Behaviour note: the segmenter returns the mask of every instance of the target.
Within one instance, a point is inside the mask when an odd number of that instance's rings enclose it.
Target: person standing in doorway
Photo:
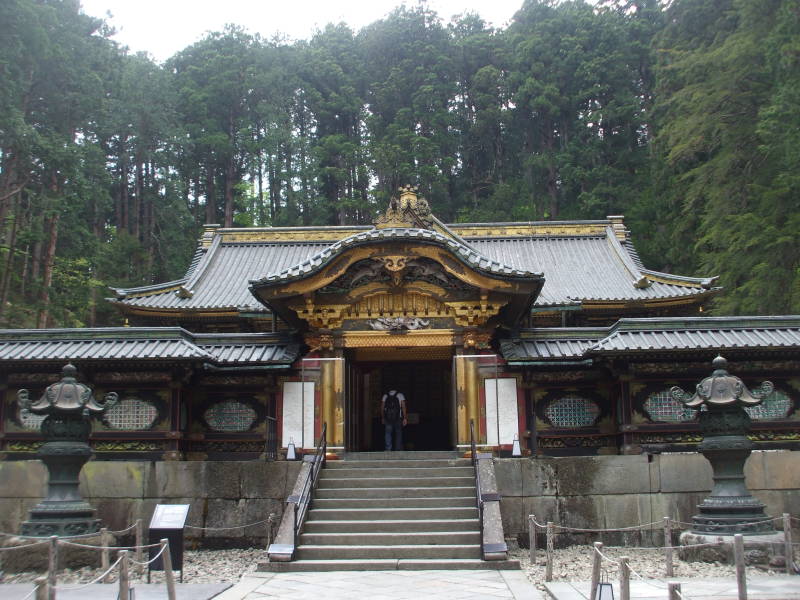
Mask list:
[[[400,392],[394,389],[383,395],[381,402],[381,410],[382,420],[385,430],[385,451],[403,450],[402,429],[407,423],[407,413],[405,396]]]

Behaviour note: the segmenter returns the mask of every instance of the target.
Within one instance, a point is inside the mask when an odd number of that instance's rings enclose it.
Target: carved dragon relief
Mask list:
[[[413,282],[424,281],[448,291],[473,291],[474,287],[449,274],[442,266],[435,261],[424,257],[411,258],[400,255],[383,255],[374,258],[364,259],[353,264],[346,273],[328,285],[318,290],[318,294],[346,294],[369,283],[382,283],[389,284],[399,287]]]

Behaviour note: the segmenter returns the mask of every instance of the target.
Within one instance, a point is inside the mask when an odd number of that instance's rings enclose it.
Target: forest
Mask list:
[[[202,225],[265,226],[369,224],[399,185],[416,184],[439,218],[447,222],[592,219],[623,213],[646,267],[686,275],[718,276],[726,292],[713,302],[711,315],[800,313],[800,3],[793,0],[605,0],[600,2],[525,0],[508,25],[496,30],[471,13],[447,21],[424,6],[400,7],[357,32],[344,23],[330,24],[306,41],[268,40],[228,24],[161,63],[117,45],[106,22],[83,14],[78,0],[1,0],[0,13],[0,327],[82,327],[120,324],[120,317],[104,300],[111,286],[133,286],[179,278],[188,266]]]

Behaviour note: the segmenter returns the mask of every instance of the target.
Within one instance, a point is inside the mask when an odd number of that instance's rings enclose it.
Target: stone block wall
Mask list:
[[[713,484],[710,464],[703,456],[695,453],[671,453],[652,455],[495,459],[495,470],[501,499],[501,507],[506,537],[515,537],[527,544],[528,532],[527,517],[532,513],[540,524],[549,521],[567,527],[601,529],[618,528],[659,521],[666,515],[680,521],[690,522],[698,504],[709,494]],[[755,451],[749,458],[745,468],[746,482],[752,494],[766,505],[767,515],[778,516],[785,512],[800,516],[800,452],[786,451]],[[585,542],[586,538],[601,539],[597,536],[560,534],[560,543]],[[618,542],[637,541],[638,532],[615,536]]]
[[[294,484],[300,465],[296,462],[267,462],[249,461],[223,462],[173,461],[157,462],[135,461],[91,461],[82,469],[80,489],[85,499],[97,509],[98,515],[110,530],[120,531],[140,518],[148,525],[156,504],[191,504],[187,525],[202,528],[229,528],[264,520],[273,512],[280,520],[284,502]],[[30,508],[46,495],[46,470],[40,461],[0,461],[0,532],[17,533]],[[187,528],[186,537],[190,544],[196,542],[206,545],[261,543],[266,537],[266,524],[251,527],[234,529],[202,530]]]
[[[711,467],[703,457],[695,453],[651,455],[494,459],[505,534],[527,543],[527,516],[534,513],[538,522],[552,521],[563,526],[604,529],[659,521],[665,516],[688,522],[712,486]],[[81,475],[81,491],[110,530],[121,530],[141,517],[147,526],[157,503],[191,504],[188,526],[218,528],[237,526],[264,520],[272,511],[280,519],[284,500],[291,491],[299,470],[300,462],[94,461],[87,463]],[[800,518],[800,451],[755,451],[746,464],[747,483],[753,495],[765,503],[768,515],[779,516],[786,511]],[[0,532],[16,533],[30,508],[45,496],[47,471],[39,461],[0,461]],[[187,539],[209,545],[261,543],[267,532],[264,524],[252,528],[202,531],[186,529]],[[560,543],[587,541],[579,536],[561,535]],[[619,542],[643,540],[633,533]]]

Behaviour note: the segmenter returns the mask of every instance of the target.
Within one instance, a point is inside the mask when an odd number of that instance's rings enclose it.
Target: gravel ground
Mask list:
[[[207,583],[238,582],[243,575],[255,570],[258,562],[265,559],[264,549],[258,548],[244,549],[206,550],[187,550],[184,555],[184,583]],[[587,581],[591,575],[592,551],[589,546],[573,546],[554,551],[553,580],[558,581]],[[616,548],[606,547],[603,554],[616,561],[622,556],[629,556],[632,570],[645,578],[664,579],[664,558],[662,549],[648,550],[637,548]],[[736,574],[733,566],[717,563],[683,562],[675,557],[674,579],[683,579],[703,577],[732,577]],[[530,564],[528,550],[514,550],[511,557],[519,560],[529,580],[539,589],[543,589],[545,570],[545,555],[543,551],[538,551],[536,564]],[[59,572],[57,578],[59,585],[86,583],[95,579],[101,574],[100,569],[84,568],[77,570],[66,569]],[[9,573],[2,579],[2,583],[20,583],[31,582],[43,573],[25,572],[21,573]],[[776,574],[784,574],[783,569],[768,569],[764,567],[747,567],[748,576]],[[604,563],[608,567],[607,578],[615,581],[618,577],[617,566],[611,563]],[[153,572],[152,582],[163,582],[163,572]],[[147,580],[133,573],[132,578],[134,582]]]
[[[573,546],[554,550],[553,580],[568,582],[587,581],[591,579],[592,559],[592,548],[588,546]],[[606,547],[603,551],[604,556],[617,561],[624,556],[629,556],[632,580],[638,579],[636,573],[646,579],[666,579],[664,554],[662,549],[653,549]],[[686,562],[678,559],[675,551],[673,560],[674,574],[669,580],[682,580],[694,578],[725,577],[735,578],[735,566],[720,563]],[[546,557],[544,551],[537,552],[535,565],[530,562],[528,550],[514,550],[511,557],[519,560],[529,580],[540,590],[544,590]],[[785,570],[758,565],[746,567],[747,577],[785,574]],[[603,561],[603,568],[608,570],[603,574],[611,581],[616,581],[619,576],[618,566],[608,561]],[[796,549],[794,561],[798,562],[798,553]]]
[[[237,583],[244,574],[255,570],[258,562],[266,559],[264,550],[260,548],[248,549],[200,550],[187,550],[184,554],[184,570],[183,579],[184,583]],[[59,585],[86,583],[94,580],[103,572],[99,569],[86,567],[78,570],[65,569],[58,572],[57,579]],[[34,572],[6,573],[1,583],[25,583],[32,582],[44,573]],[[155,583],[163,582],[163,572],[153,572],[151,581]],[[146,582],[146,570],[143,577],[139,577],[131,567],[133,582]],[[112,580],[116,581],[116,569]],[[175,579],[178,581],[178,572]]]

